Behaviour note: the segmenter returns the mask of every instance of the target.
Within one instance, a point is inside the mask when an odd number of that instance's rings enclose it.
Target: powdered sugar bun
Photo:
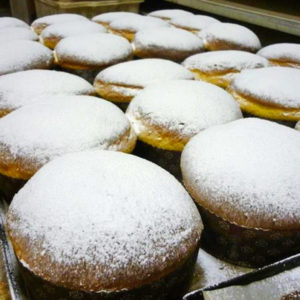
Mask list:
[[[214,23],[219,23],[220,21],[212,17],[203,15],[182,15],[184,16],[179,16],[171,19],[170,22],[173,26],[190,31],[196,33]]]
[[[255,54],[243,51],[233,50],[228,50],[222,51],[215,51],[198,54],[192,56],[188,58],[181,64],[185,67],[191,71],[195,74],[196,79],[202,80],[218,85],[222,87],[227,87],[230,83],[233,78],[241,71],[245,69],[249,69],[267,67],[269,64],[268,60]]]
[[[205,50],[202,40],[193,34],[184,30],[175,28],[159,28],[144,30],[137,32],[133,41],[134,54],[139,57],[146,58],[150,58],[154,57],[168,59],[180,62],[189,56],[203,51]]]
[[[156,28],[169,27],[170,25],[166,22],[160,19],[152,17],[146,16],[136,15],[132,15],[134,16],[126,16],[116,20],[110,23],[109,28],[109,29],[112,33],[120,35],[126,38],[130,41],[134,40],[135,33],[142,30],[152,29]]]
[[[128,102],[144,88],[151,83],[177,79],[194,79],[193,74],[178,64],[167,60],[159,59],[141,59],[128,62],[124,62],[107,68],[99,73],[95,79],[94,86],[98,94],[105,99],[116,102]]]
[[[8,28],[13,27],[18,27],[29,28],[29,25],[23,21],[19,19],[12,17],[0,17],[0,29]]]
[[[295,121],[300,120],[300,70],[294,68],[280,67],[268,67],[270,68],[265,68],[249,70],[245,70],[236,76],[229,87],[229,90],[238,102],[243,110],[252,114],[266,118],[278,120],[282,120]]]
[[[267,46],[261,49],[257,54],[262,56],[266,58],[270,61],[271,64],[275,65],[291,67],[300,68],[300,44],[290,43],[278,43],[280,44],[275,44]]]
[[[55,49],[55,57],[59,65],[65,68],[82,70],[99,69],[124,61],[129,60],[132,56],[132,48],[129,42],[125,39],[121,37],[106,33],[101,33],[97,34],[90,34],[83,36],[76,36],[65,38],[58,43]]]
[[[50,68],[53,64],[53,54],[49,49],[37,42],[31,41],[21,40],[17,40],[8,42],[1,46],[0,51],[0,75],[2,75],[19,71],[31,69],[46,69]]]
[[[36,32],[35,33],[39,35],[47,26],[54,24],[66,22],[81,20],[87,20],[87,18],[81,15],[75,14],[63,13],[61,14],[55,14],[42,17],[35,20],[31,25],[32,29]]]
[[[126,113],[130,120],[140,140],[155,147],[167,150],[181,151],[190,138],[202,130],[212,126],[232,121],[242,117],[239,107],[230,94],[218,87],[208,83],[196,81],[178,80],[173,80],[159,84],[154,84],[147,87],[136,96],[130,103]]]
[[[300,134],[293,129],[268,121],[252,118],[244,119],[211,128],[200,133],[189,142],[182,153],[181,165],[185,184],[188,190],[196,201],[207,210],[225,220],[243,227],[270,230],[279,230],[300,229],[300,185],[300,176],[298,169],[300,162],[299,150],[300,146]]]
[[[96,16],[92,18],[92,21],[96,22],[108,28],[110,23],[114,21],[123,17],[131,16],[135,16],[138,14],[131,12],[117,11],[119,12],[110,12],[101,14]]]
[[[52,49],[54,49],[58,42],[62,39],[72,36],[82,35],[94,33],[105,33],[107,30],[102,25],[86,20],[79,20],[75,21],[63,23],[59,23],[48,26],[41,34],[40,37],[41,42],[46,46]]]
[[[27,71],[19,72],[6,75],[0,77],[0,117],[16,109],[29,104],[33,102],[34,98],[41,95],[87,95],[95,93],[93,87],[85,80],[80,77],[67,73],[58,71],[42,70],[31,70]]]
[[[64,96],[44,96],[36,100],[38,102],[23,107],[15,111],[0,119],[0,172],[6,176],[15,178],[28,179],[41,167],[50,160],[58,156],[68,153],[94,149],[105,149],[119,151],[131,152],[135,145],[136,136],[132,129],[128,120],[120,109],[111,103],[99,98],[87,96]]]
[[[202,223],[198,212],[189,195],[176,179],[155,164],[132,155],[110,151],[87,151],[63,156],[50,162],[37,173],[13,199],[7,217],[8,231],[17,255],[24,266],[35,274],[52,283],[72,289],[93,292],[107,292],[106,297],[117,291],[125,292],[158,281],[180,266],[196,251],[202,229]]]
[[[29,28],[21,27],[7,27],[1,28],[0,26],[0,42],[2,43],[15,40],[27,40],[36,41],[38,40],[38,36],[28,27]]]
[[[207,49],[212,51],[219,50],[242,50],[246,51],[255,52],[261,48],[261,44],[256,34],[247,28],[243,26],[237,24],[227,23],[215,23],[203,29],[198,36],[202,38]]]
[[[189,17],[193,16],[193,13],[184,10],[178,9],[162,9],[164,10],[160,10],[154,11],[148,14],[149,16],[154,17],[160,18],[165,20],[169,20],[173,18],[178,17],[184,16]]]

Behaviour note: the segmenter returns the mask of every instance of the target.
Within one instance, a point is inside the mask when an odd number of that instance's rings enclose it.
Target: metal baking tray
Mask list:
[[[203,291],[210,291],[228,287],[233,286],[240,286],[247,285],[251,283],[263,280],[281,273],[285,271],[291,270],[297,267],[300,267],[300,252],[299,254],[292,256],[288,258],[266,266],[258,269],[254,271],[234,278],[227,281],[222,282],[218,284],[203,288],[189,293],[184,296],[183,300],[203,300]]]
[[[21,275],[19,271],[18,262],[13,250],[5,229],[5,216],[8,206],[0,194],[0,250],[3,257],[7,280],[8,285],[12,300],[29,300],[28,293],[27,291]],[[253,282],[262,280],[266,278],[271,277],[280,273],[300,266],[300,254],[291,257],[251,272],[220,283],[197,290],[184,295],[183,300],[203,300],[203,291],[215,290],[218,289],[235,285],[246,285]]]

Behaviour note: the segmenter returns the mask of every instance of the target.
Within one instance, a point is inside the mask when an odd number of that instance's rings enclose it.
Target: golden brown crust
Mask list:
[[[194,28],[182,26],[176,25],[172,23],[171,24],[175,27],[181,29],[186,30],[192,33],[199,33],[200,30]]]
[[[135,89],[138,91],[142,89],[142,87],[129,85],[105,82],[104,82],[100,80],[96,80],[94,83],[94,87],[97,93],[103,98],[113,102],[124,103],[129,103],[132,99],[135,96],[129,95],[125,92],[127,88],[128,89]],[[122,94],[122,90],[124,91]]]
[[[237,209],[233,208],[229,202],[224,201],[223,205],[216,208],[213,201],[209,201],[195,189],[193,184],[187,180],[183,177],[184,185],[196,203],[201,206],[212,214],[222,219],[227,222],[241,227],[248,228],[263,230],[280,230],[284,231],[289,230],[300,230],[300,224],[298,218],[291,218],[287,220],[283,220],[281,221],[270,219],[268,215],[252,216],[246,215]]]
[[[242,110],[253,115],[269,119],[279,120],[292,121],[300,121],[300,108],[289,108],[283,107],[276,103],[271,103],[267,102],[260,98],[256,98],[252,96],[245,95],[237,91],[230,85],[227,89],[239,104]]]
[[[200,49],[192,50],[187,50],[185,51],[173,49],[167,49],[156,47],[155,46],[151,48],[143,49],[134,44],[134,55],[141,58],[159,58],[166,59],[178,62],[182,61],[191,55],[199,53]]]
[[[46,162],[42,163],[32,159],[22,156],[16,156],[11,153],[8,148],[4,144],[0,143],[0,173],[8,177],[25,180],[27,180],[33,176]],[[110,147],[116,148],[120,151],[127,153],[131,153],[135,147],[136,141],[135,135],[130,127],[125,133],[116,140],[111,143]]]
[[[61,39],[62,38],[57,37],[53,37],[43,38],[40,37],[41,43],[47,47],[53,50]]]
[[[70,289],[93,292],[115,292],[123,290],[129,290],[141,287],[154,282],[166,276],[182,266],[198,249],[197,237],[197,233],[193,234],[192,238],[186,241],[185,254],[180,251],[172,254],[177,257],[171,264],[165,257],[161,257],[151,266],[148,265],[140,275],[134,267],[123,270],[120,266],[120,271],[118,275],[113,278],[99,278],[103,267],[99,265],[88,266],[84,263],[80,263],[72,265],[65,265],[61,263],[53,261],[50,256],[44,253],[41,241],[36,240],[34,244],[30,244],[27,238],[20,235],[12,235],[11,231],[8,224],[8,233],[15,252],[19,260],[26,263],[30,270],[36,275],[56,285],[65,287]],[[9,215],[7,224],[17,222],[17,217]],[[39,267],[45,265],[50,266],[47,268]],[[80,286],[75,283],[80,281]],[[73,273],[73,276],[68,275]]]
[[[62,58],[58,55],[56,51],[54,51],[54,55],[55,63],[62,67],[62,68],[78,70],[99,70],[99,72],[105,68],[123,61],[128,61],[132,59],[133,55],[128,56],[127,59],[119,59],[111,60],[110,63],[104,63],[96,65],[93,63],[89,63],[85,61],[80,62],[75,57],[75,61],[72,57],[64,58]]]
[[[49,24],[45,23],[35,23],[31,25],[32,28],[34,32],[38,35],[40,35],[42,32]]]
[[[273,59],[269,59],[270,64],[276,66],[289,67],[296,68],[300,68],[300,63],[295,61],[290,60],[278,59],[277,60]]]
[[[157,148],[174,151],[182,151],[187,142],[190,140],[191,136],[185,136],[174,130],[173,132],[170,128],[167,128],[153,124],[153,123],[149,117],[145,116],[138,119],[134,116],[134,121],[136,124],[139,123],[139,127],[143,128],[143,130],[139,130],[138,139],[145,143]]]
[[[114,34],[121,36],[125,38],[131,42],[134,40],[135,34],[137,32],[134,32],[126,30],[120,30],[114,29],[110,27],[109,26],[109,31]]]
[[[204,42],[206,49],[211,51],[224,50],[238,50],[247,51],[255,53],[259,49],[255,48],[249,47],[234,43],[231,43],[227,41],[218,39],[218,40],[207,41],[205,40]]]
[[[197,69],[188,69],[195,75],[195,79],[202,81],[205,81],[219,86],[223,88],[227,88],[231,82],[232,76],[233,75],[237,73],[238,73],[238,71],[232,70],[228,70],[220,72],[214,71],[216,72],[203,72]]]

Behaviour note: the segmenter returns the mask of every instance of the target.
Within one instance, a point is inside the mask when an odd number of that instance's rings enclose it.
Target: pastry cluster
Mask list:
[[[0,18],[0,170],[0,190],[10,205],[7,215],[7,230],[33,300],[65,299],[130,300],[179,300],[188,290],[197,258],[210,283],[214,284],[213,278],[225,278],[222,272],[217,276],[208,275],[216,257],[230,263],[253,268],[262,266],[300,252],[300,44],[283,43],[263,47],[256,34],[244,26],[221,22],[215,18],[177,9],[151,12],[147,16],[129,12],[108,12],[90,19],[76,14],[51,15],[37,19],[30,26],[20,20],[9,17]]]

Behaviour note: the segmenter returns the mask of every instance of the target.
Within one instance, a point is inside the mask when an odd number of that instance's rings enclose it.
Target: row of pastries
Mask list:
[[[8,17],[0,18],[0,39],[6,40],[0,47],[0,189],[8,201],[12,200],[7,215],[7,230],[33,300],[61,299],[178,300],[187,292],[200,246],[214,256],[240,266],[256,268],[297,253],[300,249],[300,182],[299,167],[300,132],[292,128],[300,118],[300,44],[277,44],[262,48],[257,36],[244,26],[221,22],[211,17],[197,15],[181,10],[154,11],[147,16],[126,12],[105,13],[90,20],[82,16],[73,14],[52,15],[35,20],[30,27],[22,21]],[[282,286],[282,296],[295,291]]]

